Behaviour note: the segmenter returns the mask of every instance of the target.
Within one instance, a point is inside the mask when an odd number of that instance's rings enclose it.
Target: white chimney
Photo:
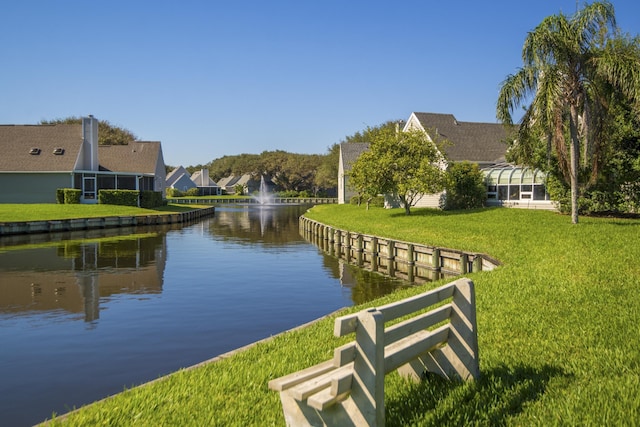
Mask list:
[[[84,162],[84,169],[86,170],[99,171],[98,150],[98,120],[91,115],[87,117],[83,117],[82,120]]]

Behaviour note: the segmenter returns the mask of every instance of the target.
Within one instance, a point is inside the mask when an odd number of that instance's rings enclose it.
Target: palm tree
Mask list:
[[[518,143],[525,144],[547,143],[548,150],[553,150],[563,177],[571,186],[572,223],[578,223],[579,178],[587,182],[593,182],[598,173],[600,149],[606,141],[604,131],[608,118],[608,109],[613,96],[637,103],[640,98],[640,63],[638,40],[623,36],[617,30],[613,5],[607,1],[590,3],[570,17],[560,14],[547,17],[526,37],[522,52],[523,66],[514,74],[508,76],[502,84],[497,103],[497,118],[506,125],[513,124],[512,113],[520,107],[526,107],[518,131]],[[581,157],[583,169],[591,169],[587,177],[580,173]]]

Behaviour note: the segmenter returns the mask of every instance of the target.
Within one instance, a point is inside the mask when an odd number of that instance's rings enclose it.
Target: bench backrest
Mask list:
[[[444,369],[434,369],[435,372],[447,378],[454,376],[463,379],[475,378],[479,377],[478,364],[477,331],[475,307],[475,295],[473,282],[465,277],[437,288],[403,300],[353,314],[340,317],[335,320],[334,335],[340,337],[356,332],[363,318],[377,312],[382,316],[379,326],[383,328],[383,345],[387,348],[385,352],[385,374],[408,362],[392,353],[402,348],[406,348],[417,341],[432,341],[437,345],[446,343],[450,346],[454,346],[459,355]],[[346,352],[347,357],[340,357],[345,362],[349,362],[351,347],[357,344],[357,335],[356,342],[337,349],[337,352]],[[385,328],[383,325],[406,316],[410,317],[406,320]],[[443,322],[447,322],[434,330],[427,330]],[[406,357],[411,359],[411,352],[407,352]],[[446,304],[440,304],[448,300]]]

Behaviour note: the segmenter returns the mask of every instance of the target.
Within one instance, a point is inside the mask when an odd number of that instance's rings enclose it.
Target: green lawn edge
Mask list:
[[[632,425],[640,416],[640,298],[640,220],[584,217],[578,225],[570,224],[570,218],[551,212],[496,208],[459,212],[415,209],[410,217],[401,210],[369,209],[346,205],[321,205],[310,209],[305,216],[338,228],[418,243],[486,253],[505,263],[494,271],[469,274],[475,282],[481,379],[470,383],[449,382],[431,377],[419,384],[408,383],[392,373],[385,379],[386,425]],[[65,418],[51,420],[51,425],[209,425],[213,426],[284,425],[278,394],[267,388],[269,380],[331,358],[333,348],[345,341],[332,336],[334,314],[306,328],[286,333],[214,363],[183,370],[145,386],[133,388],[105,400],[84,407]],[[402,290],[365,305],[371,307],[400,299],[439,285],[434,283]],[[343,311],[352,312],[361,309],[360,305]]]
[[[51,204],[43,203],[41,204],[0,204],[0,223],[61,220],[84,218],[91,218],[121,216],[133,216],[158,215],[183,212],[210,207],[203,205],[169,204],[151,209],[128,206],[97,204]]]

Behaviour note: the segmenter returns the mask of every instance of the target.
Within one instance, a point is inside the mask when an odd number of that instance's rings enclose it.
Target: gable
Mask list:
[[[69,172],[74,170],[77,161],[83,145],[82,124],[58,124],[56,125],[0,125],[0,171],[5,172]],[[39,154],[30,154],[31,148],[39,150]],[[59,154],[53,153],[57,149]]]

